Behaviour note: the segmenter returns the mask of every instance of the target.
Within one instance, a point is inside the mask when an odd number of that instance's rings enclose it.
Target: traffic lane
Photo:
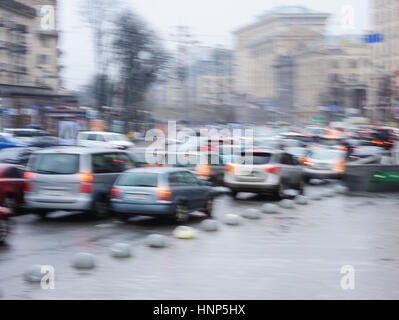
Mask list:
[[[399,204],[394,195],[370,198],[340,196],[320,201],[312,201],[310,205],[290,210],[282,210],[281,214],[263,216],[258,222],[245,220],[242,225],[235,227],[221,226],[219,233],[199,233],[198,239],[186,241],[174,239],[170,236],[175,227],[152,219],[134,219],[125,225],[111,220],[100,223],[96,221],[69,221],[65,217],[42,220],[25,221],[24,227],[19,226],[6,253],[1,253],[0,287],[5,298],[45,298],[52,299],[69,298],[168,299],[277,299],[382,298],[395,298],[399,296],[398,286],[394,280],[398,275],[398,250],[399,240],[396,232],[399,222],[396,212]],[[23,271],[34,263],[54,265],[56,272],[56,290],[42,291],[38,286],[25,283],[22,278]],[[273,199],[243,195],[243,200],[235,201],[227,195],[217,199],[215,205],[215,218],[220,221],[223,215],[229,213],[240,213],[249,208],[258,208]],[[87,272],[76,271],[70,265],[71,258],[77,251],[87,251],[95,254],[98,264],[94,270]],[[343,291],[340,286],[341,266],[354,265],[356,272],[356,291]],[[120,260],[109,257],[109,249],[112,244],[121,241],[133,245],[134,257],[126,260]],[[145,235],[156,232],[168,235],[169,248],[156,250],[144,247],[143,242]],[[26,241],[14,243],[18,233],[25,229]],[[322,187],[307,187],[307,194],[321,191]],[[57,230],[50,236],[44,235],[45,231],[52,228]],[[196,228],[201,219],[194,219],[189,223]],[[35,251],[25,247],[25,242],[34,247]],[[53,243],[65,244],[59,247]]]

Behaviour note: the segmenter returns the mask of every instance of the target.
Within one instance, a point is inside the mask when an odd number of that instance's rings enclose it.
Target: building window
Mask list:
[[[46,55],[39,55],[38,60],[39,64],[47,64],[48,62],[48,56]]]

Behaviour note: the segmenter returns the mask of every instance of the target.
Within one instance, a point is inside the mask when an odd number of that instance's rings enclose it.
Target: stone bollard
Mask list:
[[[273,204],[266,204],[264,205],[263,205],[261,210],[262,210],[263,213],[268,214],[274,214],[279,212],[279,209],[277,205]]]
[[[80,253],[77,253],[74,257],[72,261],[73,268],[74,267],[78,269],[91,269],[95,267],[95,260],[93,255],[89,253],[85,253],[84,252]]]
[[[197,233],[197,231],[193,228],[185,226],[179,226],[174,230],[173,234],[175,238],[182,239],[192,239],[196,237]]]
[[[217,221],[211,219],[207,219],[203,221],[202,221],[200,225],[200,227],[203,231],[210,232],[214,232],[218,230],[218,225]]]
[[[111,256],[115,257],[116,258],[127,258],[131,257],[131,247],[129,244],[123,243],[115,243],[111,248]]]
[[[151,234],[146,238],[145,242],[147,246],[155,248],[162,248],[166,246],[166,241],[164,236],[163,235],[155,234]]]
[[[280,207],[284,208],[285,209],[293,209],[294,207],[294,202],[291,200],[285,199],[279,202]]]
[[[259,210],[255,209],[249,209],[245,211],[244,211],[242,215],[242,217],[243,217],[247,219],[254,220],[259,219],[261,218],[261,214]]]
[[[230,225],[235,226],[240,224],[241,222],[241,217],[238,215],[232,214],[228,214],[223,217],[223,220],[226,225]]]

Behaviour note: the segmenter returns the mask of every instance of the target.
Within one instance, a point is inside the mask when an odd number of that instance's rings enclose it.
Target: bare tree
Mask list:
[[[97,109],[102,112],[102,106],[108,104],[106,103],[112,99],[108,96],[109,90],[107,90],[110,86],[108,73],[112,59],[112,32],[114,18],[117,10],[120,6],[119,0],[81,0],[81,15],[84,20],[92,31],[94,52],[94,61],[95,73],[93,86],[95,91],[93,92]]]
[[[155,38],[154,32],[149,29],[142,19],[130,11],[125,11],[119,14],[115,22],[115,36],[113,40],[115,60],[117,64],[119,84],[121,88],[123,115],[125,122],[136,120],[137,121],[140,117],[137,106],[139,102],[142,102],[145,94],[150,85],[156,81],[160,71],[165,64],[168,58],[161,45]]]

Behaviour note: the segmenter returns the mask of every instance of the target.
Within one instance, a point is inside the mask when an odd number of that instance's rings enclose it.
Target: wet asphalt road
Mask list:
[[[292,209],[282,209],[280,214],[264,214],[260,220],[243,220],[242,224],[234,227],[222,224],[222,215],[230,213],[239,214],[249,208],[260,208],[264,203],[276,201],[265,197],[256,197],[244,194],[242,200],[234,200],[228,195],[223,195],[215,201],[214,216],[220,223],[220,230],[215,233],[199,232],[198,237],[192,240],[179,240],[171,237],[175,226],[149,218],[135,218],[125,224],[112,219],[99,221],[91,219],[89,215],[57,212],[44,219],[31,215],[20,216],[14,219],[15,225],[7,245],[0,247],[0,298],[5,299],[399,299],[399,197],[397,193],[364,197],[339,195]],[[39,284],[25,282],[23,272],[33,264],[52,265],[55,269],[55,290],[42,290]],[[89,252],[95,255],[97,264],[95,269],[88,271],[79,271],[71,267],[72,258],[76,252]],[[117,259],[110,256],[110,246],[117,242],[126,242],[132,246],[133,256],[128,259]],[[352,265],[355,270],[355,290],[342,290],[340,282],[343,275],[340,271],[343,265]],[[167,235],[168,247],[163,249],[151,249],[144,245],[144,238],[153,232]],[[306,195],[316,194],[330,185],[307,186]],[[189,225],[196,228],[203,219],[197,216],[192,218]]]

